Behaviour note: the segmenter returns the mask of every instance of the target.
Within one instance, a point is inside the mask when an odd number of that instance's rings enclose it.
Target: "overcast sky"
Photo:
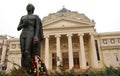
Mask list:
[[[68,9],[72,11],[78,11],[79,13],[83,13],[88,17],[96,22],[96,26],[95,27],[98,33],[99,32],[107,32],[116,31],[120,31],[120,0],[1,0],[0,3],[0,35],[4,35],[6,34],[10,36],[17,37],[19,37],[20,33],[21,32],[16,30],[18,29],[16,29],[19,23],[21,16],[22,16],[27,14],[26,9],[26,7],[28,3],[32,3],[35,7],[35,11],[34,13],[38,15],[42,19],[44,17],[49,15],[49,13],[54,13],[63,8],[63,6]]]

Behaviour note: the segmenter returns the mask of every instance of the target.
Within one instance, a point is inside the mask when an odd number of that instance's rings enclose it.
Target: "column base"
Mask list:
[[[97,68],[100,68],[100,66],[96,65],[90,67],[95,69]]]
[[[80,69],[87,69],[87,67],[80,67]]]

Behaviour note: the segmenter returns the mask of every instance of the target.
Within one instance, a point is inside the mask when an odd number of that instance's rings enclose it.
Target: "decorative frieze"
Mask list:
[[[103,45],[104,44],[108,44],[106,45],[115,44],[117,45],[117,43],[120,43],[120,38],[103,38],[101,40]]]
[[[79,43],[77,42],[73,42],[75,43],[72,43],[74,49],[78,49],[79,47]]]
[[[65,43],[65,42],[61,44],[61,49],[67,49],[68,47],[68,43]]]
[[[11,44],[13,50],[14,49],[16,48],[16,44]]]
[[[107,44],[108,43],[107,39],[103,39],[103,44]]]
[[[118,43],[120,43],[120,38],[118,38]]]
[[[111,43],[114,44],[115,44],[115,39],[110,39]]]

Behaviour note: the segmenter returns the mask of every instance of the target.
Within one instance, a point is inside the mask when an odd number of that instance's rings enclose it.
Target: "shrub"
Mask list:
[[[105,70],[96,72],[89,72],[88,75],[91,76],[120,76],[120,68],[118,67],[119,68],[110,67],[106,67]]]

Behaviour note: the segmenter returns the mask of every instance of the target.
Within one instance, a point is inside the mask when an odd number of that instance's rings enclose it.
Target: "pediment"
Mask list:
[[[76,27],[80,27],[91,26],[93,24],[89,23],[88,23],[80,21],[68,19],[57,19],[50,22],[46,23],[43,23],[43,28],[45,29],[49,29],[54,28],[52,29],[57,28],[63,28]]]

